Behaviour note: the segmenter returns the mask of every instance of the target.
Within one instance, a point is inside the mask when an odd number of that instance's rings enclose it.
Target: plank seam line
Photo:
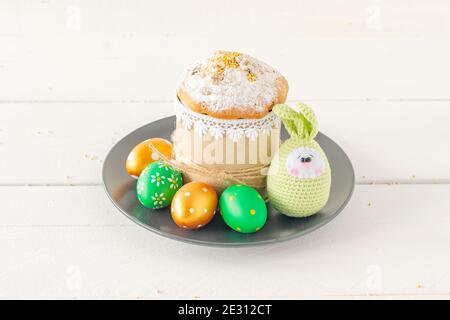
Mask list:
[[[393,296],[391,297],[412,296],[450,296],[450,293],[429,293],[431,292],[425,293],[421,293],[417,292],[419,293],[379,293],[357,294],[335,294],[329,295],[325,294],[320,296],[325,297],[368,297],[366,298],[374,297]]]
[[[162,100],[154,99],[56,99],[52,100],[42,99],[24,99],[10,100],[5,99],[0,101],[0,104],[22,104],[29,103],[44,104],[71,103],[75,104],[90,103],[94,104],[107,103],[129,103],[133,104],[164,103],[172,103],[173,100],[160,99]],[[325,99],[317,98],[309,98],[305,99],[292,99],[288,100],[288,103],[294,103],[299,101],[308,102],[449,102],[450,98],[323,98]]]
[[[360,186],[391,186],[414,185],[450,185],[450,179],[438,179],[434,180],[400,180],[366,181],[357,181],[355,185]],[[0,187],[98,187],[104,185],[101,183],[0,183]]]

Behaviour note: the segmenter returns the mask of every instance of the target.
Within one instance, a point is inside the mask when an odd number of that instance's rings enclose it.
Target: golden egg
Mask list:
[[[171,205],[171,215],[173,220],[179,227],[187,229],[196,229],[204,226],[210,222],[214,216],[218,202],[218,197],[216,191],[206,183],[194,181],[186,184],[178,190],[173,199]]]
[[[168,141],[164,139],[160,138],[151,138],[140,143],[134,147],[128,156],[126,162],[126,170],[129,175],[136,178],[139,176],[143,169],[151,163],[155,161],[160,160],[158,153],[153,151],[152,146],[164,156],[170,159],[172,154],[172,144]]]

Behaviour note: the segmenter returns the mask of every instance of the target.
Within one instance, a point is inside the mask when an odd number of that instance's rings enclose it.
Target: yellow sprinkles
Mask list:
[[[241,54],[237,52],[230,52],[224,51],[212,58],[211,61],[220,67],[225,68],[239,68],[240,64],[237,62],[236,57],[240,56]]]
[[[208,60],[214,65],[216,72],[212,75],[213,79],[220,80],[222,79],[226,68],[239,68],[240,66],[239,62],[235,59],[242,54],[235,52],[220,51],[213,57]]]
[[[255,209],[251,209],[250,212],[251,215],[255,215],[256,214],[256,210]]]
[[[251,82],[255,82],[256,80],[256,75],[251,73],[250,70],[247,75],[247,80]]]
[[[214,66],[215,72],[212,76],[216,81],[224,79],[222,78],[226,68],[232,69],[236,69],[241,67],[239,62],[235,59],[242,54],[238,52],[218,51],[215,56],[209,59],[213,66]],[[247,70],[247,80],[250,82],[255,82],[257,78],[256,75],[249,70]]]

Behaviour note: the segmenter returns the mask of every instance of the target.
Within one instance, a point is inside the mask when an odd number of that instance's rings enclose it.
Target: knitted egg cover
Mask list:
[[[329,198],[331,183],[331,173],[329,163],[325,153],[320,146],[314,139],[318,132],[317,121],[313,110],[306,105],[300,103],[293,107],[283,104],[276,105],[273,110],[281,119],[291,137],[282,144],[273,159],[268,173],[267,184],[268,197],[273,207],[283,214],[294,217],[305,217],[313,215],[322,209],[326,204]],[[308,160],[317,166],[316,171],[309,175],[296,174],[296,168],[292,169],[288,168],[289,160],[298,154],[304,153],[306,149],[311,155]],[[301,164],[299,159],[298,167],[301,168]],[[304,157],[300,159],[304,161]]]

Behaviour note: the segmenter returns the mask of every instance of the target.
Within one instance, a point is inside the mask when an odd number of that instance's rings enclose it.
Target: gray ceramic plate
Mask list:
[[[124,215],[143,227],[160,235],[177,240],[202,245],[230,247],[268,244],[287,240],[302,236],[326,224],[339,214],[348,202],[352,194],[354,186],[354,173],[352,165],[349,159],[342,149],[328,137],[319,132],[317,140],[329,158],[332,174],[332,182],[330,198],[325,208],[312,217],[300,219],[290,218],[278,213],[268,204],[269,218],[264,228],[259,232],[252,234],[241,234],[229,229],[217,214],[207,226],[197,230],[186,230],[177,227],[171,219],[169,209],[153,210],[147,209],[140,204],[135,194],[136,180],[128,176],[125,170],[125,161],[132,148],[142,141],[152,137],[159,137],[169,139],[175,124],[175,117],[168,117],[149,124],[136,130],[125,137],[114,146],[106,157],[103,168],[103,181],[106,192],[113,203]],[[287,133],[283,128],[282,135],[283,140],[287,138]]]

